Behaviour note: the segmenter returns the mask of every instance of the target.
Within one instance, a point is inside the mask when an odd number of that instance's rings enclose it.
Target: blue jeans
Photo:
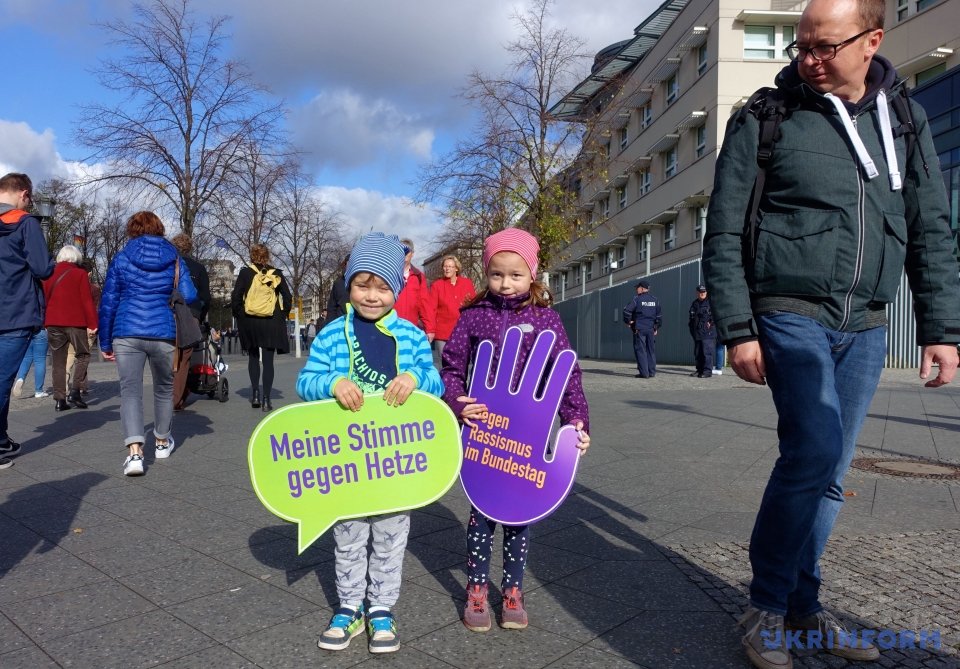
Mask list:
[[[875,392],[883,366],[886,348],[886,327],[851,333],[829,330],[812,319],[787,312],[758,316],[759,338],[766,367],[767,379],[778,414],[779,455],[763,496],[750,542],[750,559],[754,575],[749,592],[752,606],[799,619],[822,610],[818,597],[820,582],[819,561],[844,499],[842,481],[854,455],[858,435]]]
[[[721,370],[723,369],[725,362],[725,346],[721,341],[716,341],[715,362],[714,369]]]
[[[40,329],[31,339],[26,353],[16,375],[16,379],[25,379],[32,363],[34,369],[35,393],[43,392],[45,387],[44,385],[46,369],[46,359],[48,348],[48,344],[47,333],[45,329]]]
[[[157,439],[164,440],[170,436],[173,411],[173,366],[174,344],[168,341],[134,338],[117,338],[112,341],[120,380],[121,410],[121,424],[124,434],[124,446],[136,443],[144,444],[143,377],[145,364],[149,362],[153,379],[154,421],[154,434]]]
[[[12,330],[0,331],[0,442],[5,442],[9,439],[7,431],[10,396],[17,371],[30,343],[33,331],[29,329],[16,329]]]

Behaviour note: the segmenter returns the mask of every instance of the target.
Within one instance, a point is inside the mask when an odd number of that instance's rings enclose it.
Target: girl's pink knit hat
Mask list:
[[[499,252],[507,251],[516,253],[522,257],[529,267],[533,278],[537,279],[539,244],[535,237],[526,231],[516,228],[508,228],[486,237],[482,258],[483,268],[486,273],[492,256]]]

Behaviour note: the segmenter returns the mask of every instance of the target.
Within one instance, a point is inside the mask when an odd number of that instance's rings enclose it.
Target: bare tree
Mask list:
[[[533,0],[527,9],[513,17],[521,35],[506,47],[512,58],[509,70],[497,77],[474,71],[463,94],[476,107],[481,119],[473,136],[458,143],[453,151],[421,171],[419,199],[442,202],[451,226],[461,227],[468,221],[470,247],[481,243],[482,237],[510,225],[521,224],[540,238],[544,261],[552,248],[566,239],[574,219],[573,199],[558,176],[579,149],[580,127],[556,122],[547,114],[555,99],[581,78],[588,57],[583,51],[583,42],[565,30],[548,26],[550,0]]]
[[[247,68],[240,62],[222,59],[228,18],[220,15],[201,23],[190,10],[189,0],[154,0],[133,5],[134,20],[103,23],[115,46],[122,55],[102,63],[97,74],[102,85],[125,96],[116,107],[98,103],[84,107],[77,131],[78,141],[93,150],[92,159],[109,162],[108,174],[90,177],[89,181],[118,180],[164,198],[177,212],[181,230],[191,236],[199,213],[203,211],[219,188],[233,176],[236,163],[245,156],[250,145],[273,143],[283,111],[281,104],[266,102],[265,90],[254,82]]]

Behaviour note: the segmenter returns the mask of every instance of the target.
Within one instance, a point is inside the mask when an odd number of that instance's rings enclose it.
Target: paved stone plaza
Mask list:
[[[662,366],[654,380],[635,379],[632,364],[584,361],[585,386],[591,405],[593,446],[582,464],[573,494],[553,516],[535,526],[525,586],[531,625],[526,631],[468,632],[459,621],[463,599],[467,503],[459,487],[413,516],[397,618],[403,646],[395,656],[371,656],[362,635],[343,653],[320,651],[315,642],[336,601],[329,536],[297,557],[294,527],[267,513],[251,491],[245,457],[246,441],[262,414],[249,407],[245,360],[231,355],[229,378],[236,392],[225,405],[201,396],[173,424],[178,447],[169,460],[156,462],[148,442],[145,477],[125,479],[115,367],[107,363],[93,363],[90,409],[54,414],[51,400],[13,399],[10,434],[25,446],[12,468],[0,472],[0,667],[166,668],[391,666],[419,668],[552,667],[747,668],[734,621],[743,607],[749,572],[747,542],[765,482],[776,456],[775,414],[768,391],[726,375],[709,379],[689,378],[690,367]],[[853,470],[847,480],[848,500],[825,559],[826,602],[840,618],[876,629],[940,630],[942,650],[888,650],[874,667],[960,667],[960,480],[938,481]],[[960,386],[933,391],[923,389],[914,371],[886,371],[860,439],[863,456],[918,457],[960,464]],[[276,407],[296,400],[292,385],[301,361],[283,355],[278,359]],[[855,666],[821,653],[797,658],[796,666],[810,668]]]

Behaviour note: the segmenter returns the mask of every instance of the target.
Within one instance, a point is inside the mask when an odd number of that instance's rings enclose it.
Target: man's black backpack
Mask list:
[[[780,123],[790,115],[794,107],[780,88],[763,87],[754,93],[735,118],[742,122],[744,113],[753,115],[759,121],[758,144],[756,160],[758,168],[748,210],[750,248],[751,258],[755,252],[756,231],[759,215],[759,207],[765,185],[767,168],[770,164],[776,142],[780,139]],[[909,102],[909,92],[905,85],[896,86],[890,101],[901,125],[893,130],[894,138],[905,136],[906,152],[908,159],[916,146],[917,132]],[[930,176],[929,168],[921,149],[920,156],[926,176]]]

